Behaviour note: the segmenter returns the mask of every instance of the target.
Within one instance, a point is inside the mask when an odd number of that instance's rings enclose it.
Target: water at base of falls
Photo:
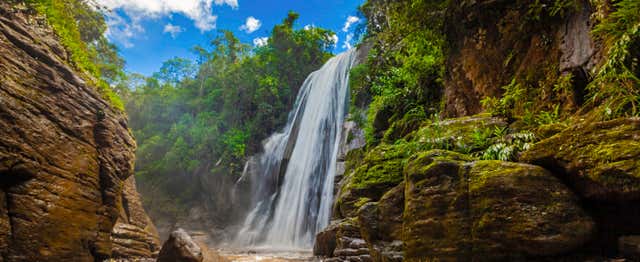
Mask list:
[[[261,247],[273,250],[304,250],[312,247],[316,233],[328,225],[333,197],[335,169],[343,122],[347,112],[349,72],[355,61],[356,51],[352,49],[332,58],[320,69],[310,74],[299,91],[293,111],[289,114],[289,120],[282,132],[274,134],[264,142],[264,153],[252,158],[247,164],[241,181],[251,184],[249,192],[242,192],[251,195],[251,204],[254,208],[247,216],[234,241],[237,247]]]

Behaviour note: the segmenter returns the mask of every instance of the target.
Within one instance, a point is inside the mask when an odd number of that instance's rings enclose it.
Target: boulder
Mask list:
[[[528,258],[558,255],[573,251],[589,241],[594,229],[594,221],[577,205],[577,199],[571,191],[545,169],[531,165],[498,161],[471,161],[467,156],[445,151],[429,151],[418,154],[410,159],[405,170],[405,204],[402,240],[405,246],[405,260],[410,261],[421,261],[434,259],[445,260],[520,260]]]
[[[191,237],[187,232],[182,229],[177,229],[171,233],[168,240],[163,245],[158,257],[158,262],[199,262],[203,261],[203,252],[201,248]]]
[[[336,249],[355,248],[360,248],[364,246],[360,245],[352,245],[353,240],[361,238],[357,221],[350,219],[344,219],[342,220],[332,221],[328,227],[316,235],[316,239],[313,250],[313,254],[317,256],[330,257],[334,256],[334,252]]]
[[[539,165],[551,170],[574,188],[583,197],[591,200],[606,201],[621,201],[640,200],[640,118],[622,118],[609,121],[577,124],[549,138],[536,143],[520,157],[521,161]]]

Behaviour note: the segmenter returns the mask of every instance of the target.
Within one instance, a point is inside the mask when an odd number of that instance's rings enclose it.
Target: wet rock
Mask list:
[[[332,221],[328,227],[316,235],[313,252],[317,256],[322,256],[329,257],[334,256],[335,249],[356,248],[366,247],[362,241],[362,245],[358,245],[358,243],[352,244],[354,240],[360,238],[359,228],[356,221],[349,219],[340,220]]]
[[[464,261],[482,259],[509,260],[558,255],[570,252],[580,247],[589,240],[594,230],[594,221],[577,205],[577,199],[569,189],[547,171],[537,166],[499,161],[469,161],[467,156],[445,151],[428,151],[412,157],[405,170],[405,208],[402,240],[405,246],[405,260],[410,261],[422,261],[431,259],[458,260]]]
[[[178,229],[170,234],[169,238],[163,245],[157,260],[159,262],[199,262],[203,261],[203,253],[200,246],[191,238],[187,232],[182,229]]]
[[[151,223],[138,203],[125,207],[125,201],[131,201],[136,188],[128,185],[127,179],[132,179],[136,144],[128,128],[126,116],[98,93],[97,89],[72,68],[67,54],[54,33],[41,18],[34,17],[32,11],[15,9],[6,1],[0,1],[0,131],[0,218],[0,256],[9,261],[97,261],[111,257],[115,254],[126,256],[152,256],[155,237]],[[131,241],[120,238],[124,235],[133,237]]]
[[[325,229],[317,234],[314,244],[313,253],[316,256],[320,256],[329,257],[333,256],[334,251],[336,247],[336,236],[338,229],[338,223],[333,223]]]
[[[345,248],[347,249],[338,249],[334,251],[334,255],[340,257],[345,257],[358,256],[368,254],[368,249],[366,248],[355,249],[349,248]]]
[[[533,145],[531,149],[523,153],[520,160],[526,162],[542,166],[553,171],[574,188],[581,196],[591,200],[608,201],[627,201],[640,199],[640,118],[623,118],[609,121],[592,123],[584,123],[573,126],[551,137]]]

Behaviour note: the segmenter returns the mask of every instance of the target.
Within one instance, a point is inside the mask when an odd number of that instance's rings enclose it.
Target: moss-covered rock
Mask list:
[[[468,172],[470,209],[472,253],[474,258],[490,257],[516,259],[520,257],[532,257],[556,255],[576,249],[589,240],[594,230],[594,223],[577,204],[577,199],[570,190],[547,171],[537,166],[499,161],[479,161],[468,165]]]
[[[589,199],[609,201],[626,200],[640,200],[640,118],[624,118],[603,122],[578,124],[536,144],[521,156],[522,161],[542,166],[554,171],[579,192],[581,196]]]
[[[339,218],[354,217],[358,209],[367,202],[378,201],[383,194],[403,181],[403,171],[406,160],[414,153],[420,150],[419,144],[414,142],[405,142],[392,145],[382,144],[371,150],[365,155],[361,161],[356,162],[359,166],[353,167],[356,160],[348,161],[347,165],[349,169],[354,168],[356,169],[344,177],[341,189],[336,200],[334,211]]]
[[[403,217],[403,235],[402,240],[405,245],[405,258],[409,261],[422,261],[431,259],[468,260],[471,251],[470,238],[469,200],[467,196],[467,186],[466,175],[463,168],[465,157],[456,153],[445,151],[430,151],[415,155],[407,165],[405,172],[405,207]]]
[[[361,207],[358,211],[358,222],[360,226],[360,232],[368,247],[373,261],[402,261],[402,242],[398,240],[402,239],[402,217],[404,206],[404,183],[402,183],[390,190],[377,202],[370,202]]]
[[[479,114],[479,115],[443,120],[429,121],[425,123],[416,131],[406,136],[407,141],[419,143],[423,149],[427,150],[432,149],[442,149],[465,153],[469,153],[486,149],[490,144],[490,139],[496,135],[496,130],[506,130],[507,124],[505,120],[501,118],[493,117],[488,114]]]
[[[466,261],[473,260],[520,259],[557,255],[574,250],[589,240],[594,228],[593,222],[578,205],[575,196],[556,178],[547,171],[539,167],[525,164],[497,161],[479,161],[471,162],[467,156],[445,151],[428,151],[412,157],[405,170],[405,207],[403,217],[403,240],[405,247],[405,260],[410,261],[423,261],[433,259]]]

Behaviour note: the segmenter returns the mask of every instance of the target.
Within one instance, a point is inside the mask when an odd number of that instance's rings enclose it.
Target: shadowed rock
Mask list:
[[[170,234],[169,238],[163,245],[158,258],[157,262],[199,262],[203,261],[203,253],[199,245],[191,238],[187,232],[182,229],[178,229]]]

